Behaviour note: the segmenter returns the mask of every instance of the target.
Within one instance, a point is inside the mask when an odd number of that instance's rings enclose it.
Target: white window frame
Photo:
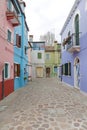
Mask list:
[[[12,43],[12,31],[8,28],[7,29],[7,41],[10,43]],[[11,33],[11,42],[8,38],[8,31],[10,31]]]
[[[9,79],[10,77],[10,63],[9,62],[5,62],[4,65],[4,77],[5,79]],[[8,64],[8,77],[5,77],[5,64]]]
[[[48,52],[46,55],[46,60],[50,60],[50,54]],[[48,59],[47,57],[48,54]]]

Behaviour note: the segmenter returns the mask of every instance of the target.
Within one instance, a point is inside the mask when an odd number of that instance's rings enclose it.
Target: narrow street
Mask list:
[[[8,96],[4,100],[0,101],[0,130],[87,130],[87,96],[82,93],[78,90],[74,88],[71,88],[63,83],[62,83],[55,78],[52,78],[42,79],[39,78],[32,81],[25,87],[16,91]]]

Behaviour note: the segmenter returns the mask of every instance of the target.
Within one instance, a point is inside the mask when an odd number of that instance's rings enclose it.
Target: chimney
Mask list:
[[[22,0],[18,0],[20,5],[23,12],[25,12],[26,3]]]
[[[56,39],[54,42],[55,43],[57,43]]]

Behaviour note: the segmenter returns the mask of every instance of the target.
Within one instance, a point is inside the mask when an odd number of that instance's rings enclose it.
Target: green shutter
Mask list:
[[[42,57],[41,53],[38,53],[38,59],[41,59]]]
[[[5,67],[5,78],[8,78],[8,64],[6,62]]]
[[[68,75],[68,63],[66,63],[65,66],[65,75]]]
[[[76,15],[75,20],[75,37],[76,45],[79,45],[79,15]]]
[[[71,75],[71,63],[69,61],[68,66],[68,75],[72,76]]]

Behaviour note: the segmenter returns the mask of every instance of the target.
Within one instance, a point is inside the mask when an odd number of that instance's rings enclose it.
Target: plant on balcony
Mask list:
[[[24,79],[25,80],[28,78],[25,76]]]
[[[63,46],[67,44],[71,39],[71,36],[68,36],[65,40],[64,38],[63,45]]]

